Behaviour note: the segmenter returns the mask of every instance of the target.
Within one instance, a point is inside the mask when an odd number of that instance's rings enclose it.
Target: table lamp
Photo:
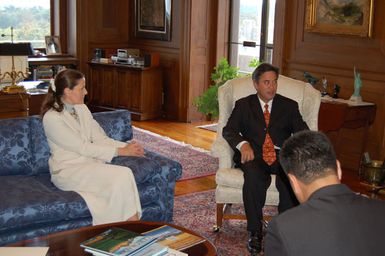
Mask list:
[[[9,79],[12,85],[6,86],[2,89],[2,93],[7,93],[12,94],[25,92],[25,87],[16,85],[16,80],[27,78],[30,73],[28,67],[28,56],[33,54],[33,50],[30,43],[13,43],[13,30],[11,27],[11,43],[0,43],[0,83],[3,80]]]

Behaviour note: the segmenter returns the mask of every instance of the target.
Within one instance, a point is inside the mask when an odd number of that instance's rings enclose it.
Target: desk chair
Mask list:
[[[234,152],[222,136],[222,129],[225,126],[237,100],[252,94],[256,93],[251,76],[248,76],[227,81],[223,86],[219,87],[218,95],[219,107],[219,116],[216,141],[215,139],[211,150],[213,155],[219,158],[219,168],[216,174],[216,224],[213,231],[218,231],[222,226],[223,219],[246,219],[244,215],[231,214],[231,204],[243,204],[242,193],[242,189],[244,181],[243,172],[239,169],[234,169],[233,156]],[[292,99],[298,102],[300,112],[304,120],[311,130],[317,130],[318,126],[318,115],[321,99],[321,94],[309,84],[302,81],[280,75],[278,79],[278,86],[277,93]],[[275,175],[272,175],[272,180],[267,192],[266,201],[266,205],[278,205],[279,199],[279,195],[275,183]]]

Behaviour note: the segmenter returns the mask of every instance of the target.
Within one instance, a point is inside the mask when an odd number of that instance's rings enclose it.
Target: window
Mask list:
[[[230,64],[240,68],[240,72],[248,73],[253,71],[253,68],[247,67],[252,59],[256,58],[257,60],[271,63],[272,59],[274,38],[274,30],[275,8],[276,0],[231,0],[231,25],[230,32],[231,36],[230,45]]]
[[[0,0],[0,35],[4,34],[5,36],[0,37],[0,42],[11,42],[11,27],[13,27],[14,38],[14,42],[31,42],[34,48],[45,48],[45,36],[51,35],[51,26],[50,7],[51,0],[33,0],[35,1],[27,0]]]

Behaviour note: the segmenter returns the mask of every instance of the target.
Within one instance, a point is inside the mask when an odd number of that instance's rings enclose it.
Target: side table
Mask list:
[[[355,158],[351,162],[345,163],[348,167],[355,169],[359,169],[361,159],[366,147],[369,127],[374,122],[376,111],[376,105],[372,103],[366,103],[348,104],[349,101],[340,99],[328,100],[322,99],[319,114],[318,126],[319,130],[327,134],[334,146],[338,158],[342,157],[344,146],[349,146],[358,147],[353,144],[347,145],[343,144],[343,139],[342,135],[343,129],[354,129],[363,128],[362,132],[357,139],[359,144],[358,156],[349,156],[349,159]],[[337,135],[333,137],[333,132]]]

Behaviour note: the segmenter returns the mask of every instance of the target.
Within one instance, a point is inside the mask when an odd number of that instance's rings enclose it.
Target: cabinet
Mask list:
[[[98,107],[117,108],[122,108],[130,110],[134,120],[142,120],[153,119],[161,116],[162,108],[162,74],[160,68],[152,67],[138,67],[113,64],[106,64],[89,62],[89,78],[87,82],[88,97],[89,105]]]

